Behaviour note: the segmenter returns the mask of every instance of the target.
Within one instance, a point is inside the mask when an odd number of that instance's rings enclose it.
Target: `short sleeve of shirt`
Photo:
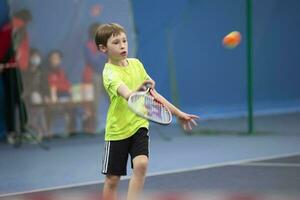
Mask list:
[[[110,92],[109,96],[114,95],[114,96],[118,96],[118,95],[117,91],[120,85],[124,84],[123,82],[115,71],[111,68],[104,68],[103,73],[103,83],[106,90],[107,90],[109,94]]]

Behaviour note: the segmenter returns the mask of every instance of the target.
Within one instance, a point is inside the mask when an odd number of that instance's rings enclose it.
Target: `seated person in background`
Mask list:
[[[71,84],[61,66],[63,56],[61,52],[58,50],[54,50],[49,53],[48,58],[48,82],[50,90],[50,102],[53,103],[59,102],[70,101],[71,99]],[[53,112],[49,113],[49,123],[51,123],[54,112],[57,113],[61,111],[65,114],[65,118],[68,124],[68,130],[67,130],[69,134],[75,132],[75,121],[76,121],[75,117],[75,113],[73,109],[72,108],[68,108],[68,106],[66,106],[62,108],[64,109],[53,110]]]
[[[29,125],[33,130],[37,132],[37,133],[40,138],[47,137],[51,137],[48,131],[45,115],[45,108],[38,106],[33,106],[48,101],[48,84],[45,72],[41,65],[41,55],[37,49],[31,49],[28,69],[24,71],[23,75],[24,87],[24,96],[27,106],[29,114]]]
[[[64,71],[61,67],[62,59],[62,54],[59,50],[54,50],[49,53],[48,60],[49,68],[48,77],[48,81],[50,89],[50,98],[52,102],[55,102],[60,99],[64,99],[64,97],[69,98],[70,98],[70,91],[71,85]]]

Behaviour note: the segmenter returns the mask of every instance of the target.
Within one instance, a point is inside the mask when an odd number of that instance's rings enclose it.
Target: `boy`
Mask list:
[[[127,199],[130,200],[136,200],[142,189],[144,184],[148,161],[149,150],[148,149],[148,142],[149,138],[148,133],[148,121],[134,114],[128,107],[127,100],[133,92],[146,89],[145,85],[150,83],[156,97],[166,105],[171,110],[172,114],[176,115],[181,122],[184,130],[191,130],[191,123],[196,124],[194,120],[198,118],[197,116],[184,113],[170,103],[154,90],[155,83],[146,72],[141,62],[137,59],[127,58],[128,47],[125,30],[122,26],[113,23],[111,24],[104,24],[98,27],[95,36],[95,42],[99,50],[108,56],[108,61],[105,65],[103,72],[103,84],[110,98],[110,104],[107,116],[107,120],[105,138],[105,150],[103,160],[102,173],[106,175],[103,191],[103,196],[104,200],[115,200],[117,187],[120,180],[120,176],[126,175],[126,167],[128,156],[130,153],[133,172],[129,185]]]

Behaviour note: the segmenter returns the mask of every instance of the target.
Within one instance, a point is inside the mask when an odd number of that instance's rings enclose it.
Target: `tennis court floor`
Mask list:
[[[300,199],[300,154],[291,156],[270,159],[245,162],[228,163],[212,166],[201,166],[198,168],[188,169],[184,171],[176,171],[164,174],[151,175],[147,177],[145,188],[145,197],[142,199],[166,199],[170,200],[219,199],[246,200],[255,199],[259,200],[270,199],[288,199]],[[47,191],[43,191],[26,194],[22,194],[11,196],[2,197],[2,199],[45,199],[49,200],[72,199],[100,199],[102,183],[69,188],[63,188]],[[120,193],[125,194],[129,179],[121,180],[120,189]]]

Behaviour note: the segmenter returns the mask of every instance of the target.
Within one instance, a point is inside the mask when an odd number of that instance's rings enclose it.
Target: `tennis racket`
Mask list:
[[[147,89],[146,91],[138,92],[133,93],[129,98],[128,101],[128,105],[131,110],[139,116],[152,121],[163,125],[167,125],[171,123],[172,119],[172,115],[169,109],[164,105],[156,99],[154,97],[151,93],[151,89],[149,85],[146,85]]]

